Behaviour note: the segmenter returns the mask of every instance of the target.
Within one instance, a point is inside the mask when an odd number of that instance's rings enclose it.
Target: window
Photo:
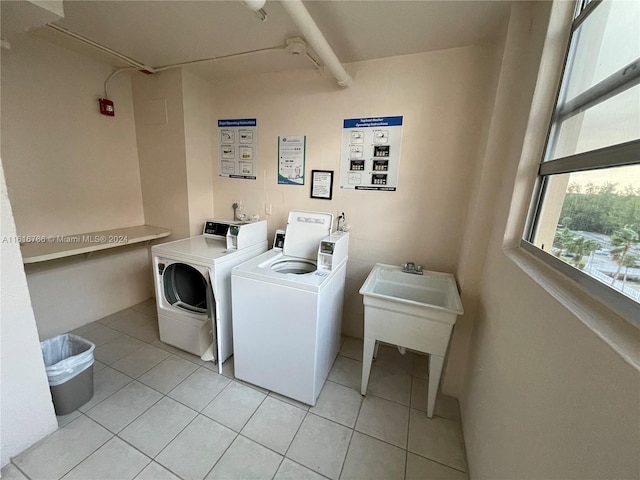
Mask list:
[[[539,167],[538,182],[521,246],[551,264],[587,288],[626,317],[640,322],[640,2],[621,0],[599,1],[579,1],[572,27],[571,39],[543,158]]]

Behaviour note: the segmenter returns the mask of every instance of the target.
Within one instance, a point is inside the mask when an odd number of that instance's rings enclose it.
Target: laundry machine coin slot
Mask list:
[[[285,232],[284,230],[276,230],[275,236],[274,237],[273,248],[282,250],[284,246]]]

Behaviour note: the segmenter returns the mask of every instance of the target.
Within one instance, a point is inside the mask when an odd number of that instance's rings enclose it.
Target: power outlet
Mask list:
[[[270,203],[265,203],[265,215],[272,215],[272,204]]]

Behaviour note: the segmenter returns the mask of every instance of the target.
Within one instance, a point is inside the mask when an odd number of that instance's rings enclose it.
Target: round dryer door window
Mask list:
[[[208,283],[204,276],[196,269],[189,265],[181,263],[174,263],[165,268],[163,278],[165,299],[173,306],[190,312],[207,314],[207,297]]]

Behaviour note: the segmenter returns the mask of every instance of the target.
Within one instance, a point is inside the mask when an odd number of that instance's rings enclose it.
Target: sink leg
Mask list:
[[[371,367],[372,361],[374,354],[374,350],[376,346],[376,339],[365,338],[363,344],[363,361],[362,374],[361,391],[361,395],[366,395],[367,388]]]
[[[378,353],[379,342],[376,341],[373,353],[373,358],[374,360],[377,359]]]
[[[445,359],[441,356],[430,354],[429,363],[428,399],[427,410],[427,417],[432,419],[441,376],[444,360]]]

